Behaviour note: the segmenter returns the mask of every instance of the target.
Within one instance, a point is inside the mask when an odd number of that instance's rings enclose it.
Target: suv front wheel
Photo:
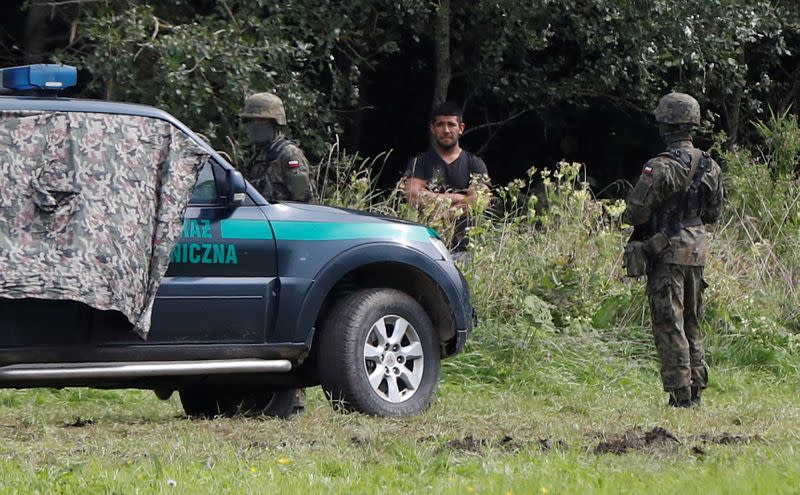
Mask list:
[[[390,288],[362,289],[347,296],[336,305],[323,326],[318,345],[318,371],[323,390],[336,409],[344,412],[355,411],[378,416],[409,416],[423,411],[429,407],[437,389],[440,369],[440,354],[437,337],[432,324],[424,309],[406,293]]]

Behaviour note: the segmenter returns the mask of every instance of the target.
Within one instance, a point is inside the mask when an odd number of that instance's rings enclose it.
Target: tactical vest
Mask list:
[[[284,136],[280,136],[265,150],[262,148],[257,150],[253,159],[253,166],[254,170],[261,171],[263,175],[255,180],[255,186],[268,201],[279,201],[284,200],[290,197],[290,193],[285,184],[271,180],[271,174],[276,174],[276,171],[271,171],[271,165],[279,156],[282,150],[289,144],[294,142]]]
[[[295,144],[293,141],[283,136],[279,136],[266,150],[261,149],[257,149],[254,159],[253,158],[254,163],[267,167],[279,157],[281,151],[289,144]]]
[[[658,155],[678,162],[689,169],[688,184],[682,189],[674,193],[652,214],[650,227],[652,232],[662,232],[668,237],[674,236],[684,228],[702,225],[703,206],[708,204],[707,190],[702,185],[702,180],[705,173],[711,169],[711,159],[709,153],[695,148],[689,152],[683,149],[677,148]]]

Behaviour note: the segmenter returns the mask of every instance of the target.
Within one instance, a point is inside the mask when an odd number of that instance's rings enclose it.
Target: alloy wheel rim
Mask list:
[[[367,379],[373,391],[384,400],[393,403],[401,403],[410,399],[417,391],[422,381],[424,366],[424,353],[419,335],[409,321],[397,315],[385,315],[373,323],[364,340],[364,368]]]

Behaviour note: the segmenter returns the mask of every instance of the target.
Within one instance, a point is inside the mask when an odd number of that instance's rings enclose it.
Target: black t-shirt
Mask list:
[[[445,163],[434,149],[431,149],[411,159],[407,165],[406,176],[421,179],[427,181],[428,190],[439,193],[446,192],[463,192],[469,188],[471,175],[476,174],[483,176],[483,181],[488,184],[488,170],[482,159],[464,150],[460,154],[456,160],[449,164]]]

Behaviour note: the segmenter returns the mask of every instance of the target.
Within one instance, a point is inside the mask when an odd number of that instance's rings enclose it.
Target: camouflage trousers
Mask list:
[[[703,292],[707,285],[703,279],[703,267],[656,263],[647,277],[647,292],[650,306],[653,335],[661,363],[661,377],[664,389],[668,392],[689,387],[705,388],[708,380],[708,370],[704,357],[704,349],[699,321],[702,315],[703,299]]]

